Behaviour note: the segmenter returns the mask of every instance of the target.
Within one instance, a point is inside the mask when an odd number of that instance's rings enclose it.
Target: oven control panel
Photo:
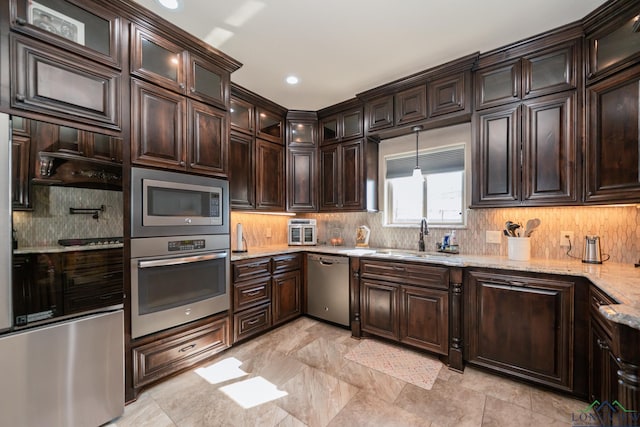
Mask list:
[[[168,241],[168,252],[183,251],[196,250],[205,249],[205,239],[198,239],[196,240],[190,240]]]

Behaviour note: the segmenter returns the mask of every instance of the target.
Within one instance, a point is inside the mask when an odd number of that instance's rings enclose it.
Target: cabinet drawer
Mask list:
[[[425,265],[395,262],[383,262],[377,261],[361,260],[361,272],[362,276],[368,278],[428,287],[432,288],[447,289],[449,285],[448,272],[448,268]]]
[[[271,304],[265,304],[265,305],[239,313],[234,315],[234,342],[236,342],[256,334],[268,328],[271,324]]]
[[[252,259],[233,262],[233,281],[237,282],[261,276],[268,275],[270,271],[271,258],[260,258],[256,259]]]
[[[235,312],[260,304],[269,302],[271,298],[271,280],[267,276],[253,280],[240,282],[241,283],[234,284],[234,303],[233,310]]]
[[[300,269],[301,267],[301,258],[300,254],[295,254],[293,255],[285,255],[273,257],[273,268],[272,273],[276,274],[288,271]]]
[[[591,317],[597,321],[605,333],[610,337],[612,333],[612,326],[610,322],[600,313],[599,308],[600,306],[605,305],[616,304],[616,302],[595,286],[590,286],[590,295],[589,299],[590,303],[590,311]]]
[[[134,367],[134,387],[139,387],[190,366],[228,347],[228,321],[226,317],[211,324],[205,325],[180,335],[163,340],[153,342],[133,349]]]

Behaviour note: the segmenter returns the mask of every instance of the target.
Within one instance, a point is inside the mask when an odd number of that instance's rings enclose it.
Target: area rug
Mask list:
[[[424,355],[413,351],[370,339],[364,339],[348,353],[344,357],[349,360],[425,389],[429,390],[433,385],[443,364],[437,358]]]

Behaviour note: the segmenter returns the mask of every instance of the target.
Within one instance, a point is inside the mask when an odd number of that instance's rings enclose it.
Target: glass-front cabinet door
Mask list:
[[[595,33],[587,36],[588,45],[587,78],[591,80],[605,74],[613,73],[623,67],[625,62],[637,58],[640,54],[640,21],[637,6],[627,11],[624,16],[600,29]]]
[[[189,54],[189,70],[187,75],[189,96],[205,102],[214,104],[226,110],[229,104],[229,94],[230,76],[228,72],[206,60],[193,54]]]
[[[186,52],[179,46],[136,25],[132,24],[131,29],[132,44],[131,61],[131,74],[141,77],[161,86],[179,93],[185,93],[186,83],[184,68],[185,58]]]
[[[254,107],[252,104],[237,98],[232,98],[230,101],[230,122],[232,129],[242,131],[242,132],[253,133],[254,127]]]
[[[256,132],[256,136],[281,144],[283,144],[283,118],[275,113],[258,107],[256,111],[256,121],[257,127]]]
[[[94,60],[119,69],[121,68],[121,57],[118,37],[120,33],[121,19],[113,13],[97,5],[93,2],[82,2],[74,0],[11,0],[11,26],[13,30],[25,33],[57,46],[73,51]]]

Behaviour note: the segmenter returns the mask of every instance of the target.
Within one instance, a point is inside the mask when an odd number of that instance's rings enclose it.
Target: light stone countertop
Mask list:
[[[232,253],[231,261],[267,256],[272,256],[287,253],[308,252],[350,256],[365,256],[391,260],[413,261],[459,267],[477,267],[584,277],[620,304],[599,307],[601,312],[608,320],[640,329],[640,269],[628,264],[606,262],[602,264],[587,264],[575,259],[556,260],[540,259],[532,259],[528,261],[514,261],[502,256],[492,256],[453,254],[441,254],[427,253],[427,257],[394,256],[393,252],[411,253],[416,251],[409,250],[378,248],[363,249],[350,247],[314,246],[297,246],[278,245],[252,248],[246,253]],[[376,254],[375,251],[389,251],[391,254]]]

